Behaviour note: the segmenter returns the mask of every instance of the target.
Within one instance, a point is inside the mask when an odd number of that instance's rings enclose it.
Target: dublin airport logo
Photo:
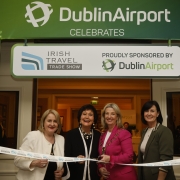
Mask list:
[[[21,67],[25,70],[43,70],[44,68],[43,59],[41,57],[31,54],[24,52],[22,52]]]
[[[28,23],[33,23],[31,24],[35,27],[39,27],[39,23],[40,25],[41,26],[42,26],[48,22],[50,16],[53,11],[53,9],[51,9],[51,5],[49,4],[45,4],[41,2],[37,1],[33,2],[30,4],[35,4],[35,5],[31,7],[29,4],[26,7],[26,12],[25,16],[26,20]],[[42,13],[43,11],[43,16],[39,18],[36,19],[35,16],[35,10]],[[37,16],[40,14],[36,14]],[[43,23],[40,24],[40,22],[41,22]],[[40,10],[40,11],[37,10],[41,9]]]
[[[101,63],[104,65],[102,65],[103,69],[107,71],[107,72],[111,72],[114,68],[116,64],[114,60],[108,59],[107,59]]]

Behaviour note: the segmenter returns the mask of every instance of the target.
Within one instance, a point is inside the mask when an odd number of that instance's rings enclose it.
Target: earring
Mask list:
[[[82,124],[80,122],[79,125],[80,129],[82,126]]]
[[[93,129],[95,129],[95,124],[93,122]]]

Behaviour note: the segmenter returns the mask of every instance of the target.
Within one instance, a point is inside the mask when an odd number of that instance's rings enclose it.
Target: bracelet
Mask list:
[[[159,170],[164,172],[167,173],[168,173],[168,171],[160,167]]]

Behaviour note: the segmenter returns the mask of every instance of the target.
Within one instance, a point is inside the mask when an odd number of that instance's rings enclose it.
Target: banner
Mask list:
[[[18,0],[14,1],[10,0],[2,0],[0,3],[0,39],[40,39],[53,38],[92,39],[107,39],[105,38],[115,39],[180,39],[180,13],[179,9],[180,5],[180,0],[175,0],[170,1],[168,0],[129,0],[125,1],[117,0],[98,0],[70,0],[66,1],[48,0],[35,1],[31,0]]]
[[[91,45],[87,44],[79,45],[68,45],[60,44],[58,45],[38,45],[40,46],[32,45],[25,46],[23,45],[17,45],[13,46],[12,50],[11,61],[11,71],[13,76],[18,77],[26,77],[43,78],[52,77],[57,78],[74,77],[78,77],[82,78],[86,77],[92,78],[123,77],[140,78],[179,77],[180,75],[180,63],[179,59],[180,55],[180,48],[175,46],[170,47],[162,46],[118,46],[114,45],[110,46],[101,45]]]

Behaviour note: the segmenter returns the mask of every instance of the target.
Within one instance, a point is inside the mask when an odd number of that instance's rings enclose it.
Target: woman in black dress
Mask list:
[[[65,156],[68,157],[90,158],[97,158],[98,156],[98,145],[100,136],[100,132],[95,130],[94,130],[93,126],[97,123],[98,115],[96,109],[90,104],[88,104],[81,107],[78,112],[78,116],[79,128],[76,128],[66,133],[65,140]],[[70,176],[69,180],[99,180],[100,178],[97,172],[98,172],[97,167],[97,163],[93,161],[84,161],[82,162],[69,162],[68,164],[70,172]]]

